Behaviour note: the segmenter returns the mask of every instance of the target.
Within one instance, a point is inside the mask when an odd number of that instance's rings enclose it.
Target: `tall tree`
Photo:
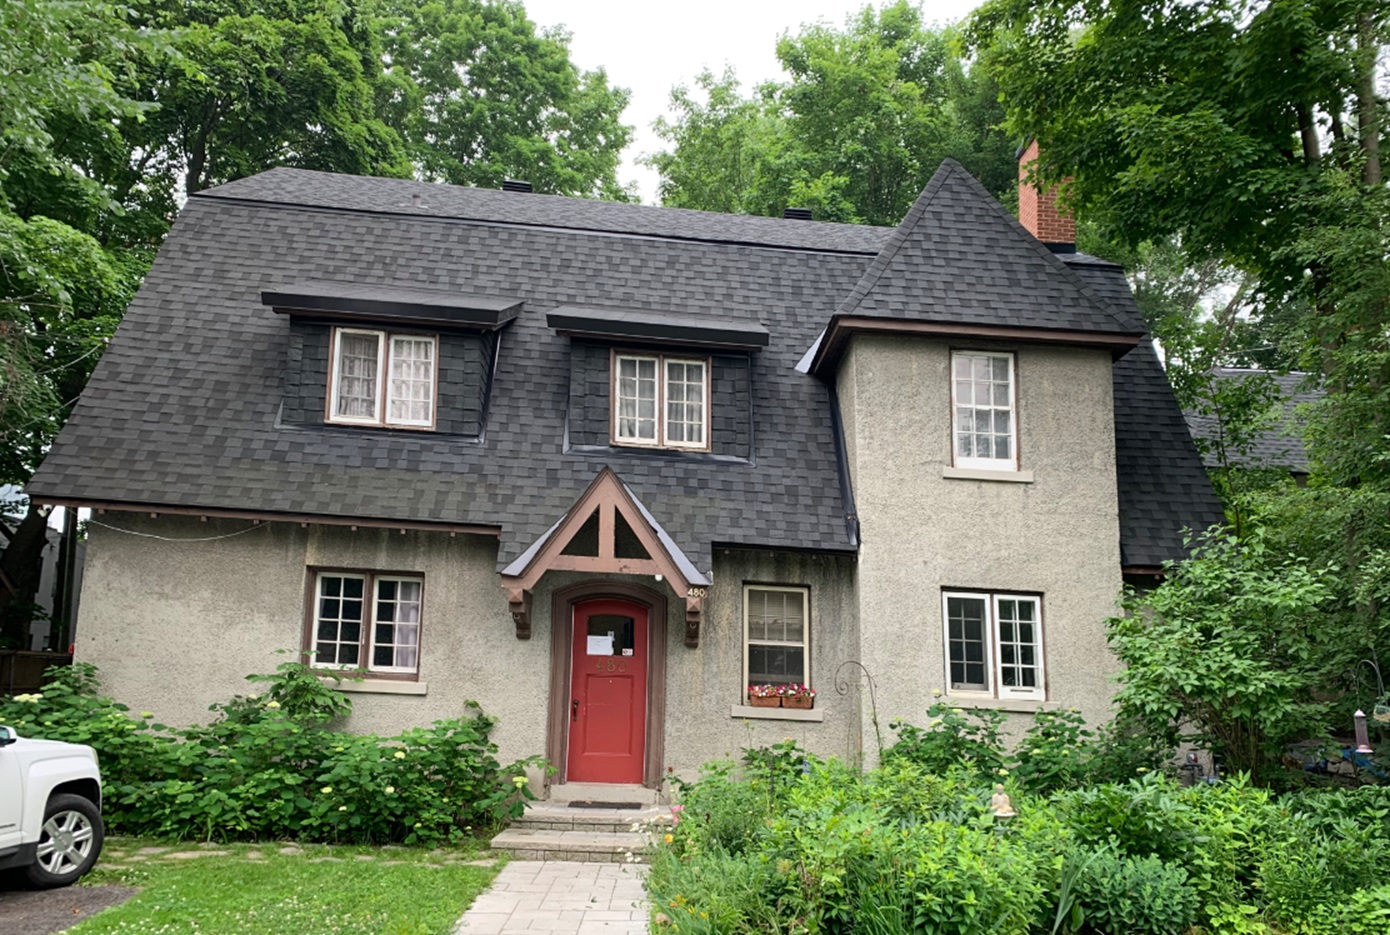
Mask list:
[[[629,194],[616,179],[621,151],[631,139],[631,128],[620,121],[630,96],[627,90],[611,86],[603,69],[583,73],[569,59],[569,35],[561,29],[537,31],[518,0],[429,0],[423,4],[401,0],[387,0],[380,31],[389,65],[382,87],[381,113],[406,141],[418,175],[431,180],[496,188],[507,177],[529,180],[538,191],[625,200]]]
[[[706,72],[697,79],[697,94],[682,86],[671,93],[676,120],[658,122],[657,131],[673,148],[646,158],[662,173],[662,199],[668,205],[775,215],[788,205],[809,206],[820,220],[896,225],[944,157],[954,156],[997,194],[1010,198],[1015,184],[1013,142],[997,126],[1003,115],[983,70],[967,66],[954,54],[952,33],[924,26],[920,7],[900,0],[879,10],[867,6],[849,19],[842,30],[815,24],[779,41],[776,52],[791,81],[763,85],[745,99],[731,70],[718,79]]]
[[[1002,92],[1012,130],[1042,141],[1041,179],[1068,180],[1067,197],[1078,214],[1098,226],[1107,239],[1131,245],[1175,238],[1190,266],[1219,261],[1244,274],[1257,318],[1295,314],[1280,325],[1301,342],[1305,366],[1322,373],[1333,392],[1325,408],[1336,429],[1318,435],[1325,477],[1345,481],[1390,480],[1390,463],[1380,456],[1390,429],[1390,281],[1384,260],[1390,252],[1390,212],[1379,159],[1388,113],[1375,88],[1374,67],[1385,41],[1387,8],[1375,0],[1043,0],[991,0],[974,16],[967,33],[972,48],[988,52],[986,60]]]
[[[192,4],[163,0],[142,0],[138,8],[143,24],[173,31],[177,57],[151,60],[137,75],[131,96],[161,105],[137,126],[125,128],[130,164],[124,175],[126,191],[156,187],[173,197],[177,185],[187,194],[280,165],[361,174],[408,176],[410,165],[398,135],[376,115],[375,93],[380,71],[380,49],[372,29],[370,0],[362,5],[349,0],[206,0]]]

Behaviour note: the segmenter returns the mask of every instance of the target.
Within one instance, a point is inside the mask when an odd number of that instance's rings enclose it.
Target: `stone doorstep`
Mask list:
[[[552,803],[564,803],[579,801],[639,803],[643,805],[656,805],[659,799],[657,790],[634,784],[570,782],[553,784],[548,787],[548,800]]]
[[[510,827],[491,839],[491,848],[522,860],[565,860],[581,862],[628,862],[630,853],[635,860],[643,860],[643,853],[649,844],[649,836],[639,833],[586,830],[582,831]]]
[[[601,809],[575,808],[559,803],[542,802],[530,804],[522,817],[513,821],[510,827],[537,830],[565,830],[603,832],[630,833],[634,824],[646,823],[670,818],[669,806],[647,806],[641,809]]]

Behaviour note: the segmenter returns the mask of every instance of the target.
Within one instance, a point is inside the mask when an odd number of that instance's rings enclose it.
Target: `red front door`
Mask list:
[[[648,609],[640,605],[615,599],[599,599],[574,605],[570,718],[567,765],[567,780],[578,782],[642,783],[645,748],[647,686],[647,643]]]

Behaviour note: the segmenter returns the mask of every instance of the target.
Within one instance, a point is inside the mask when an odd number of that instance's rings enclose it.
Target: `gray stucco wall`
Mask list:
[[[424,574],[420,677],[427,695],[350,693],[354,709],[347,726],[353,731],[387,734],[461,714],[464,700],[474,700],[500,719],[493,736],[504,762],[544,750],[549,641],[543,626],[531,641],[518,641],[495,571],[496,540],[485,537],[423,532],[271,523],[249,529],[246,521],[200,521],[191,517],[107,513],[92,523],[75,659],[98,665],[105,690],[137,711],[149,710],[171,725],[208,721],[208,705],[259,689],[243,678],[294,658],[275,651],[300,647],[309,567],[329,567]],[[113,531],[108,526],[185,541],[169,542]],[[212,542],[187,541],[241,532]]]
[[[1103,620],[1113,613],[1121,585],[1110,358],[1105,351],[1037,346],[998,348],[1017,351],[1018,423],[1021,467],[1034,473],[1032,484],[944,478],[950,459],[949,344],[932,338],[857,336],[840,369],[838,384],[861,531],[858,590],[864,661],[877,680],[881,721],[899,717],[922,725],[934,689],[946,689],[942,589],[1027,591],[1042,594],[1048,705],[1078,707],[1092,724],[1107,720],[1116,663],[1105,642]],[[1038,704],[1012,701],[1007,708],[1026,713]],[[961,704],[1001,705],[970,700]]]
[[[503,761],[545,752],[551,635],[551,600],[554,589],[593,578],[575,573],[549,573],[533,592],[532,639],[519,641],[495,572],[496,543],[487,537],[275,523],[249,528],[246,521],[207,521],[189,517],[103,514],[92,527],[76,659],[98,665],[105,690],[137,711],[149,710],[171,725],[208,721],[208,705],[256,690],[244,676],[269,670],[293,657],[275,652],[300,646],[310,567],[420,573],[425,577],[420,678],[428,694],[410,695],[353,691],[348,730],[388,734],[461,713],[464,700],[475,700],[500,719],[494,735]],[[667,586],[646,578],[614,577],[664,591],[668,599],[667,644],[666,764],[688,777],[711,758],[737,757],[741,748],[795,738],[816,754],[852,757],[857,753],[857,692],[841,698],[834,690],[834,671],[841,662],[858,657],[853,558],[825,555],[719,550],[698,649],[684,645],[684,605]],[[811,677],[823,721],[808,722],[732,716],[732,706],[743,704],[742,591],[745,583],[809,587],[812,635]]]

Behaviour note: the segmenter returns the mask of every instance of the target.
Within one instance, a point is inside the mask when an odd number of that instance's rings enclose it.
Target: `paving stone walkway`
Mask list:
[[[513,861],[503,868],[489,889],[480,895],[454,928],[455,935],[541,935],[646,935],[648,910],[642,882],[647,867],[635,864],[558,861]]]

